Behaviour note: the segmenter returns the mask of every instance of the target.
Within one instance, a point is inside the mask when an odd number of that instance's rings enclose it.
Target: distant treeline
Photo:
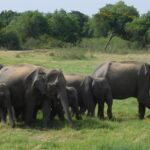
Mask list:
[[[106,49],[110,42],[112,38],[116,36],[121,38],[121,39],[136,43],[140,48],[145,48],[150,42],[150,12],[140,16],[138,11],[132,6],[127,6],[124,2],[120,1],[113,5],[112,4],[108,4],[104,7],[100,9],[98,13],[90,17],[78,11],[67,12],[64,10],[57,10],[53,13],[43,13],[36,11],[28,11],[21,13],[15,12],[10,10],[8,11],[2,11],[0,14],[0,47],[8,49],[15,49],[32,48],[34,47],[39,48],[62,47],[79,45],[83,39],[100,38],[108,37],[108,41],[106,42],[105,49]]]

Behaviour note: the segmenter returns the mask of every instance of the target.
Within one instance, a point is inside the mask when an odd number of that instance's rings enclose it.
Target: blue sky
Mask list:
[[[42,12],[52,12],[58,9],[58,10],[62,8],[68,12],[72,10],[77,10],[90,16],[98,12],[99,8],[103,7],[104,6],[109,3],[113,4],[119,1],[117,0],[0,0],[0,11],[5,10],[12,10],[16,11],[21,12],[28,10],[38,10]],[[128,5],[133,5],[140,13],[141,14],[146,13],[149,9],[150,11],[150,0],[124,0],[124,2]]]

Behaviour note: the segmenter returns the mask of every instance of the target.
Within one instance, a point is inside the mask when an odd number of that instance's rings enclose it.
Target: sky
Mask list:
[[[45,13],[49,12],[53,12],[57,9],[58,10],[63,9],[69,12],[72,10],[76,10],[91,16],[98,12],[100,8],[105,6],[107,4],[113,4],[119,1],[117,0],[0,0],[0,11],[7,10],[11,10],[19,12],[23,12],[29,10],[38,10],[41,12],[45,12]],[[131,6],[131,5],[135,7],[139,12],[141,14],[145,13],[150,10],[150,0],[123,0],[127,5]]]

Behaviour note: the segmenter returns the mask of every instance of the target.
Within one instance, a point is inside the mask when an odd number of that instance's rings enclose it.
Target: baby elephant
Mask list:
[[[112,117],[112,94],[110,86],[106,78],[100,77],[102,78],[97,78],[89,76],[86,76],[83,81],[81,85],[83,99],[85,104],[89,105],[91,100],[92,101],[93,101],[95,105],[94,104],[94,108],[92,108],[92,111],[96,110],[95,109],[96,103],[98,103],[98,117],[101,119],[105,118],[104,117],[104,103],[106,102],[108,107],[107,112],[107,114],[110,120]],[[90,106],[86,106],[88,107]],[[88,113],[90,113],[89,111]]]
[[[0,114],[1,120],[2,122],[6,122],[6,117],[7,111],[9,116],[10,122],[10,124],[12,128],[15,127],[15,121],[14,112],[13,108],[11,104],[11,98],[10,91],[6,84],[4,83],[0,83]]]
[[[67,86],[66,88],[68,99],[69,106],[71,107],[72,111],[72,113],[76,115],[76,119],[78,120],[82,119],[82,118],[79,113],[78,104],[78,99],[77,90],[73,87],[71,87]],[[53,119],[57,114],[60,120],[64,120],[64,113],[61,103],[57,100],[58,101],[54,100],[53,99],[52,108],[51,115],[51,119]]]

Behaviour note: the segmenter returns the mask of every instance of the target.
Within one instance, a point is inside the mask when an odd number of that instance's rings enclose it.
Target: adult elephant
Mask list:
[[[113,61],[115,62],[107,62],[102,64],[94,71],[92,75],[96,77],[106,77],[109,83],[112,90],[112,95],[114,99],[123,99],[131,97],[136,97],[138,101],[139,105],[139,118],[142,119],[144,118],[145,112],[145,107],[146,107],[150,108],[150,98],[149,94],[150,84],[150,68],[149,64],[140,62],[132,61],[127,61],[117,62]]]
[[[45,68],[38,66],[27,64],[22,64],[24,65],[20,65],[5,67],[3,67],[0,72],[0,82],[2,82],[6,84],[10,90],[12,102],[12,106],[13,105],[15,110],[25,109],[24,111],[25,117],[25,121],[28,126],[31,126],[33,122],[35,109],[40,106],[42,106],[43,116],[43,126],[46,127],[49,125],[51,98],[55,95],[60,98],[62,105],[67,117],[69,123],[70,123],[72,127],[73,125],[70,113],[69,114],[68,102],[65,89],[66,83],[62,72],[58,70],[49,70]]]
[[[67,86],[72,86],[76,88],[77,89],[79,102],[80,112],[82,115],[87,109],[89,117],[90,116],[94,116],[95,108],[95,107],[98,102],[99,107],[98,112],[98,117],[100,118],[104,118],[104,111],[103,113],[104,106],[104,102],[106,102],[108,106],[108,110],[107,110],[109,118],[112,118],[112,110],[111,112],[112,106],[112,98],[110,86],[105,78],[96,78],[89,76],[80,75],[76,74],[71,74],[69,75],[65,75],[66,80],[67,82]]]

